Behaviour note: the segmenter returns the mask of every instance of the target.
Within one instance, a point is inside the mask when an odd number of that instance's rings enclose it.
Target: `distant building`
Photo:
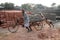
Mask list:
[[[4,7],[0,6],[0,10],[4,9]]]
[[[60,20],[60,16],[56,16],[56,20]]]
[[[15,5],[14,10],[20,10],[22,8],[20,6],[16,6]]]

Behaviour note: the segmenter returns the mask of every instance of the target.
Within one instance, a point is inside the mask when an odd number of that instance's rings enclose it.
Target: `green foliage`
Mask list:
[[[58,5],[56,11],[56,13],[59,17],[60,15],[60,5]]]
[[[5,6],[5,8],[8,9],[13,9],[14,8],[14,4],[12,3],[7,3],[6,1]]]
[[[36,13],[40,12],[41,10],[46,8],[44,5],[40,4],[35,4],[35,6],[33,8],[33,12]]]
[[[56,4],[57,3],[52,3],[51,6],[55,6]]]
[[[1,3],[0,6],[3,6],[4,8],[4,3]]]
[[[60,5],[58,5],[58,9],[60,9]]]
[[[31,5],[27,4],[22,4],[21,8],[26,10],[31,11]]]
[[[1,3],[0,6],[2,6],[6,9],[13,9],[14,8],[14,4],[13,3],[9,3],[8,2],[4,3]]]
[[[36,4],[35,7],[39,9],[44,9],[44,6],[40,4]]]

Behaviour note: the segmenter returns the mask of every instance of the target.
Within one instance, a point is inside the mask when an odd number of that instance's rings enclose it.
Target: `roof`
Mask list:
[[[1,6],[0,6],[0,8],[5,8]]]
[[[3,10],[1,11],[0,12],[21,12],[21,10]]]
[[[56,18],[60,18],[60,16],[56,16]]]

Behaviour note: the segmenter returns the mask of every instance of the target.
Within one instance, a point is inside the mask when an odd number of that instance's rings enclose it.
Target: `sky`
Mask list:
[[[56,5],[59,5],[60,4],[60,0],[0,0],[0,3],[9,2],[13,3],[18,6],[22,6],[20,5],[28,3],[38,4],[42,4],[42,5],[50,7],[52,3],[56,3]]]

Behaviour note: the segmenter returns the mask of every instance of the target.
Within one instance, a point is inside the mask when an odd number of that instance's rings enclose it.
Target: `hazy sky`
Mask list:
[[[51,6],[52,3],[56,3],[56,5],[59,5],[60,4],[60,0],[0,0],[0,3],[9,2],[11,2],[15,4],[16,5],[20,6],[21,4],[28,3],[40,4],[42,4],[46,6]]]

